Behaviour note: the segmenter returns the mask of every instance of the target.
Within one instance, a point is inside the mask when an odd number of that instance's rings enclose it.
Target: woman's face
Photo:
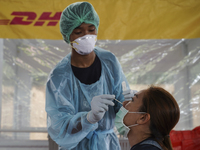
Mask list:
[[[97,32],[95,26],[93,24],[89,24],[83,23],[81,25],[74,29],[70,36],[70,42],[71,42],[78,38],[88,34],[97,35]]]
[[[145,90],[143,90],[138,92],[137,92],[133,98],[131,99],[133,100],[128,101],[124,101],[123,104],[124,108],[125,108],[130,112],[139,112],[140,107],[143,105],[143,101],[142,101]],[[130,125],[137,124],[137,122],[136,122],[140,115],[143,115],[139,113],[127,113],[124,118],[124,120],[123,120],[125,125],[129,126]]]

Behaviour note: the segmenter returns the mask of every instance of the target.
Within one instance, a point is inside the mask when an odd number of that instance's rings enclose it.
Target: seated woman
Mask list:
[[[179,121],[180,114],[180,110],[178,105],[176,101],[172,95],[161,87],[150,86],[149,88],[136,93],[132,99],[132,100],[123,102],[123,106],[116,115],[115,124],[120,134],[127,135],[129,142],[131,146],[131,150],[173,150],[169,135],[170,132]]]

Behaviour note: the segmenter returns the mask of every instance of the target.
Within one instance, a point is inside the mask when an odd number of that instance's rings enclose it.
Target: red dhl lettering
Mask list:
[[[37,18],[37,14],[34,12],[17,12],[15,11],[10,14],[15,17],[10,21],[9,19],[0,19],[0,25],[29,25],[33,23],[34,26],[43,26],[46,21],[47,23],[48,21],[47,26],[56,26],[58,22],[60,19],[61,13],[63,12],[58,12],[54,13],[54,16],[50,16],[52,15],[52,12],[44,12],[40,15],[39,19],[35,19]]]

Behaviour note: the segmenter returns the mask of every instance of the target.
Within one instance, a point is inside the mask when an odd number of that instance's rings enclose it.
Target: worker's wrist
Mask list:
[[[94,122],[91,116],[91,111],[89,111],[87,115],[87,121],[92,124],[95,124],[96,122],[95,120]]]

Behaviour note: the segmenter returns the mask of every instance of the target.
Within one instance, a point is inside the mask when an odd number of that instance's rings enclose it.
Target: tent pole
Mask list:
[[[2,114],[1,116],[2,112],[2,98],[3,100],[2,95],[2,87],[3,73],[3,39],[0,39],[0,130],[1,128],[1,118]]]

